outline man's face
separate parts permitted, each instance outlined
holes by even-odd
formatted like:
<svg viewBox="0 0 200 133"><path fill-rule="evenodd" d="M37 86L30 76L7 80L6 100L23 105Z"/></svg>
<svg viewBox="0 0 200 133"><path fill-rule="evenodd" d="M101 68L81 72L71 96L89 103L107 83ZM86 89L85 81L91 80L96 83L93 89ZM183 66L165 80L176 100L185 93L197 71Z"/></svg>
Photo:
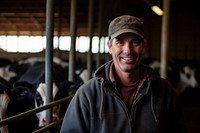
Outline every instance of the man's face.
<svg viewBox="0 0 200 133"><path fill-rule="evenodd" d="M142 39L138 36L134 34L130 33L125 33L113 39L112 41L108 42L108 46L109 52L112 56L116 70L119 70L123 72L132 72L137 69L144 53L144 45Z"/></svg>

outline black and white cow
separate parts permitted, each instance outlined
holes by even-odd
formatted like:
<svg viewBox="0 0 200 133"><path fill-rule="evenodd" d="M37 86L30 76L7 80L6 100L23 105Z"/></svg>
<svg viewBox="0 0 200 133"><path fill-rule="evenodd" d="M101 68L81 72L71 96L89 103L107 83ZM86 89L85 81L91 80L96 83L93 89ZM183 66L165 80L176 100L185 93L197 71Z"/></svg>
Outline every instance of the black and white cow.
<svg viewBox="0 0 200 133"><path fill-rule="evenodd" d="M6 116L2 117L2 119L13 116L32 109L42 106L46 104L46 95L45 72L45 62L41 60L39 61L31 60L27 60L22 62L13 64L15 65L7 67L9 73L17 74L10 78L15 79L10 82L10 80L6 80L2 78L3 82L4 80L7 92L3 91L4 97L7 96L9 101L6 106L0 108L0 110L6 109ZM79 73L81 75L76 75L76 82L71 82L67 80L68 72L67 74L68 69L66 68L67 64L58 60L53 64L53 85L52 89L53 95L53 101L69 96L74 94L79 87L81 85L88 80L86 71ZM35 115L19 121L8 125L7 130L9 133L18 132L24 132L28 133L38 129L46 124L46 111L41 111ZM68 105L68 103L64 103L60 105L53 108L53 120L55 121L61 118L63 118ZM17 70L21 68L23 70Z"/></svg>
<svg viewBox="0 0 200 133"><path fill-rule="evenodd" d="M5 93L5 86L0 87L1 88L0 93L1 91L0 100L1 100L0 105L0 118L3 119L10 117L38 107L44 106L46 103L46 94L45 96L46 91L46 87L45 83L40 83L37 89L35 89L34 85L31 84L25 81L19 81L21 82L16 82L13 86L13 88L9 88L9 92ZM10 124L1 128L1 132L4 133L14 133L19 132L30 133L46 125L46 111L42 111L34 115L29 117ZM54 82L53 85L53 101L63 98L70 95L71 94L75 93L75 92L77 88L73 82L68 82L67 79L64 83L64 81L59 85L61 86L56 86ZM58 119L63 118L68 105L68 103L62 103L64 104L53 107L53 121L60 120Z"/></svg>
<svg viewBox="0 0 200 133"><path fill-rule="evenodd" d="M54 82L52 87L53 95L53 101L55 101L66 97L74 94L78 88L80 86L76 86L75 83L64 80L58 87ZM46 84L44 83L40 83L37 89L37 96L36 103L36 107L40 107L46 105ZM64 117L64 114L68 106L69 102L68 103L64 103L60 105L54 106L53 109L52 120L55 121L59 120L59 119ZM37 116L39 120L39 127L42 127L46 125L46 111L42 111L38 113L37 112Z"/></svg>
<svg viewBox="0 0 200 133"><path fill-rule="evenodd" d="M24 112L34 108L35 107L34 100L35 91L32 85L26 82L16 82L18 83L14 84L12 88L8 88L4 85L1 84L0 86L2 90L1 99L0 103L2 106L0 109L1 115L1 119L4 119ZM37 129L38 125L38 120L36 116L30 116L30 117L20 120L16 122L11 123L6 126L2 127L1 130L2 133L8 133L25 132L30 133Z"/></svg>
<svg viewBox="0 0 200 133"><path fill-rule="evenodd" d="M45 66L44 62L42 62L34 65L29 69L27 71L24 75L23 74L19 80L20 81L25 81L33 85L36 89L36 98L35 107L40 107L46 105L46 92L45 73ZM80 83L76 83L65 80L67 79L66 69L59 65L55 63L53 65L53 80L52 87L53 101L69 96L70 92L73 93L75 93L77 89L83 82L84 81L76 80L80 82ZM53 121L55 121L64 116L65 115L63 115L67 107L66 105L69 105L66 103L64 104L61 105L63 106L55 106L53 109ZM46 111L42 111L36 114L39 120L39 127L45 126L46 122Z"/></svg>
<svg viewBox="0 0 200 133"><path fill-rule="evenodd" d="M10 90L9 94L10 98L10 102L8 106L7 111L8 117L10 117L24 112L35 108L35 104L34 101L36 92L35 87L31 84L27 82L23 81L19 81L21 82L16 82ZM32 116L31 116L13 123L9 124L9 132L12 133L17 132L15 131L24 132L28 132L26 133L32 132L38 128L38 120L36 116L34 115Z"/></svg>

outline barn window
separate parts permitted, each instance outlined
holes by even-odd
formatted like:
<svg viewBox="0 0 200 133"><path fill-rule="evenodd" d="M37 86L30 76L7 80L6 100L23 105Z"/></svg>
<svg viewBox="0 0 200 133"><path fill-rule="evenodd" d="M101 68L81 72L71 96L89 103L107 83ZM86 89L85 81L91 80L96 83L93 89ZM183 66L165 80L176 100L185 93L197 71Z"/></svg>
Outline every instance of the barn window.
<svg viewBox="0 0 200 133"><path fill-rule="evenodd" d="M61 50L65 50L69 51L70 49L71 38L68 36L61 36L59 39L59 49Z"/></svg>
<svg viewBox="0 0 200 133"><path fill-rule="evenodd" d="M18 41L17 36L7 36L6 39L6 51L11 52L18 52Z"/></svg>
<svg viewBox="0 0 200 133"><path fill-rule="evenodd" d="M98 48L99 42L99 38L95 36L94 38L93 36L92 43L92 53L98 53Z"/></svg>
<svg viewBox="0 0 200 133"><path fill-rule="evenodd" d="M100 44L100 53L105 53L103 52L108 53L107 43L108 39L108 37L101 37Z"/></svg>
<svg viewBox="0 0 200 133"><path fill-rule="evenodd" d="M0 49L1 49L8 52L12 52L29 53L35 53L43 51L46 47L46 36L0 36ZM58 49L66 51L68 51L70 50L71 40L70 36L62 36L60 37L54 37L54 49ZM89 38L86 36L79 36L81 37L77 37L76 44L76 51L83 53L88 51L89 49ZM106 44L107 44L107 37L101 37L100 41L100 53L108 52ZM92 53L96 53L99 51L98 47L99 43L99 38L96 36L94 36L92 40Z"/></svg>
<svg viewBox="0 0 200 133"><path fill-rule="evenodd" d="M29 52L33 53L38 52L40 52L44 49L46 38L45 38L41 36L30 36L29 40L30 38ZM31 47L35 46L35 48L34 49Z"/></svg>
<svg viewBox="0 0 200 133"><path fill-rule="evenodd" d="M79 50L77 51L84 53L82 52L87 52L89 48L89 42L88 37L84 36L80 36L78 39L77 43L78 42L77 50Z"/></svg>
<svg viewBox="0 0 200 133"><path fill-rule="evenodd" d="M6 36L0 36L0 48L4 50L6 49Z"/></svg>

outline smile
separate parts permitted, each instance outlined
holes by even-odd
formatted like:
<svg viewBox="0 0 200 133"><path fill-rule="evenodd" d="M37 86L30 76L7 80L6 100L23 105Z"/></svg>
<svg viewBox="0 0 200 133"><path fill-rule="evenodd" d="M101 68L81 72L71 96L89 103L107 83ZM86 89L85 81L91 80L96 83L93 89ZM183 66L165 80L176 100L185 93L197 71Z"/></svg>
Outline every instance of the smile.
<svg viewBox="0 0 200 133"><path fill-rule="evenodd" d="M133 63L134 62L136 58L130 57L123 57L121 58L124 62L125 63Z"/></svg>
<svg viewBox="0 0 200 133"><path fill-rule="evenodd" d="M131 57L127 57L126 58L122 58L123 60L130 61L134 59Z"/></svg>

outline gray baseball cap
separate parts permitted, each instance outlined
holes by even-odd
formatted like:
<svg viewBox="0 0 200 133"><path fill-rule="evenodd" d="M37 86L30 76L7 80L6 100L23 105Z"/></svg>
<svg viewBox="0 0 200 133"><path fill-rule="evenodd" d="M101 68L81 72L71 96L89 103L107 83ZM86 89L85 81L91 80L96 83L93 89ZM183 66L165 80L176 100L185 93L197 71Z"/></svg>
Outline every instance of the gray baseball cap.
<svg viewBox="0 0 200 133"><path fill-rule="evenodd" d="M138 18L133 16L127 15L122 15L124 16L120 16L111 21L110 25L109 26L109 32L108 30L109 40L110 40L124 33L133 33L139 36L143 39L144 39L144 26L142 21Z"/></svg>

